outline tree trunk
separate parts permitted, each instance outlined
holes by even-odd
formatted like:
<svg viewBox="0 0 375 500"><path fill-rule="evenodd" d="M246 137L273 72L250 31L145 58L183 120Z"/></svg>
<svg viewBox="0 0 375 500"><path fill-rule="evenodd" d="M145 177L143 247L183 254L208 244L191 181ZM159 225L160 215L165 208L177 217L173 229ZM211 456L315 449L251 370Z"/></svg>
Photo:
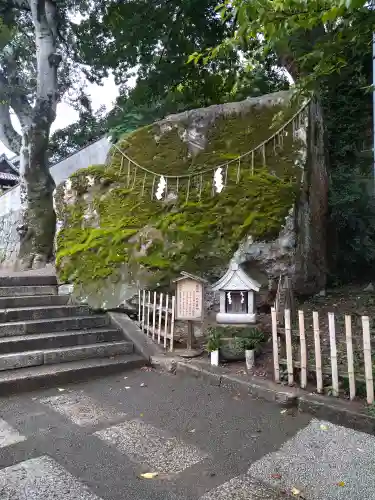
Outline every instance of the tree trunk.
<svg viewBox="0 0 375 500"><path fill-rule="evenodd" d="M327 247L328 207L328 150L322 105L319 96L319 84L309 107L307 138L307 157L301 194L296 207L296 227L297 235L295 276L293 285L296 293L310 295L326 288L328 270ZM323 26L319 26L309 31L302 30L289 39L289 51L284 48L278 55L280 62L296 82L307 73L307 69L299 68L298 61L301 56L310 52L313 47L325 33Z"/></svg>
<svg viewBox="0 0 375 500"><path fill-rule="evenodd" d="M56 219L53 207L53 192L55 185L49 171L47 154L50 128L56 116L56 107L58 98L57 81L57 69L61 61L61 56L56 52L57 29L57 15L55 2L51 0L29 0L30 9L35 30L37 73L36 99L31 113L27 112L24 120L18 112L22 127L21 164L20 170L21 180L21 222L18 229L20 236L20 248L18 258L18 265L21 269L36 268L42 267L52 259Z"/></svg>
<svg viewBox="0 0 375 500"><path fill-rule="evenodd" d="M21 174L21 220L18 229L20 236L20 247L17 265L18 269L41 268L53 258L53 245L56 221L53 205L53 192L55 184L49 172L47 154L49 127L46 122L33 125L30 130L24 132L22 138L20 176Z"/></svg>
<svg viewBox="0 0 375 500"><path fill-rule="evenodd" d="M328 195L328 163L326 151L326 137L324 126L322 107L319 98L315 97L310 104L307 143L307 159L302 193L298 201L296 213L297 217L296 223L297 231L296 266L296 272L295 289L300 293L309 294L325 289L328 269L327 258Z"/></svg>

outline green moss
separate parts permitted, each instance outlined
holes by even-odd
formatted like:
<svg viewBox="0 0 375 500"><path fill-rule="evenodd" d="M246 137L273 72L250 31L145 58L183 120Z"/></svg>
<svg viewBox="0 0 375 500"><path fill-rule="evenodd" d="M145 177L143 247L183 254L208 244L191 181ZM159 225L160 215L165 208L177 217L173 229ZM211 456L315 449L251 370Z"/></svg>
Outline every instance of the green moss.
<svg viewBox="0 0 375 500"><path fill-rule="evenodd" d="M75 173L72 177L72 188L77 192L79 203L65 207L65 225L58 238L57 266L62 280L84 284L109 277L113 280L119 279L123 264L134 270L145 268L151 270L158 283L166 283L181 270L216 276L220 273L244 237L251 234L254 239L271 240L277 236L288 212L295 200L299 189L300 170L296 165L300 144L294 141L291 132L284 138L283 149L271 143L266 152L267 163L263 166L263 156L255 155L253 176L251 155L242 161L239 175L236 167L228 171L228 182L222 193L212 196L212 175L204 179L201 194L193 183L186 202L186 186L180 186L178 199L170 202L151 200L153 176L128 177L127 165L117 150L113 150L110 164L106 166L93 166ZM119 142L118 147L143 166L157 172L177 175L191 171L198 172L210 166L215 166L249 150L270 136L277 129L271 125L281 106L252 109L249 114L218 117L208 133L208 144L206 150L193 157L188 154L186 144L180 140L180 132L176 127L161 136L157 125L144 127ZM101 227L89 227L83 216L88 207L97 212ZM169 190L176 190L176 186L169 184Z"/></svg>

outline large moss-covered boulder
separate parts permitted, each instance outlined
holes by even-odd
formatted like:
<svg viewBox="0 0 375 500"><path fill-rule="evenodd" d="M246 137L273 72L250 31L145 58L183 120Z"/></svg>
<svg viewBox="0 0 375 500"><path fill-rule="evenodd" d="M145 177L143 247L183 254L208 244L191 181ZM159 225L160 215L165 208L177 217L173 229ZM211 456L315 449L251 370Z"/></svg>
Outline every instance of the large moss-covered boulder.
<svg viewBox="0 0 375 500"><path fill-rule="evenodd" d="M258 98L173 115L124 137L111 151L106 165L91 166L77 172L66 182L57 188L55 202L59 228L57 239L57 266L61 281L74 283L78 294L97 306L114 307L134 293L138 287L167 285L182 270L202 275L211 280L218 278L224 271L232 257L243 263L263 282L282 273L292 274L298 287L311 282L313 290L323 288L325 277L324 249L314 234L313 225L324 227L324 200L327 191L318 187L325 185L325 162L317 156L317 143L312 149L310 141L320 141L316 134L310 140L312 127L319 123L319 115L315 113L314 124L306 117L290 123L281 134L268 141L271 136L296 113L301 104L291 99L291 93L280 92ZM166 178L167 185L161 200L155 198L159 176L186 176L190 174L194 177ZM223 164L222 177L225 186L220 194L213 187L214 170ZM312 185L321 201L317 210L311 209ZM237 157L250 151L265 141L266 145L236 161ZM316 258L322 259L317 277Z"/></svg>

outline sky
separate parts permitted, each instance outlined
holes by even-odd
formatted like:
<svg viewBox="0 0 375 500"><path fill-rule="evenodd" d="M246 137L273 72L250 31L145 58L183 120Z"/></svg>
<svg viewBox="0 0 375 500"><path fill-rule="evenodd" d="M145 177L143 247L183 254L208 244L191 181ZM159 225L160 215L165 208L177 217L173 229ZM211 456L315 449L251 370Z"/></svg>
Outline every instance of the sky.
<svg viewBox="0 0 375 500"><path fill-rule="evenodd" d="M106 107L108 111L112 108L115 100L118 95L118 90L115 84L113 76L105 79L102 86L92 84L88 84L87 91L90 96L91 96L93 109L96 110L102 105ZM56 119L52 126L52 132L58 129L61 129L74 122L78 119L78 113L66 103L63 102L57 105L57 114ZM14 153L9 151L0 140L0 154L4 153L10 157L14 156ZM19 132L20 130L18 120L12 115L12 120L15 127Z"/></svg>

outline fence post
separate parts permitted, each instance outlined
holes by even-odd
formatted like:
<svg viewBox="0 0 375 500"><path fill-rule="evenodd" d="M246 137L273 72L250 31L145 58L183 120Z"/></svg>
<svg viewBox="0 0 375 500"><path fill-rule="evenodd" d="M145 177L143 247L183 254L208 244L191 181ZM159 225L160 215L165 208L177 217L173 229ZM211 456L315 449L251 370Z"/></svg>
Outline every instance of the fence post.
<svg viewBox="0 0 375 500"><path fill-rule="evenodd" d="M143 290L142 297L142 331L144 331L145 323L145 306L146 296L146 292L147 291Z"/></svg>
<svg viewBox="0 0 375 500"><path fill-rule="evenodd" d="M291 315L289 309L285 309L285 329L286 349L287 361L288 381L288 385L292 386L294 382L293 365L292 343L291 326Z"/></svg>
<svg viewBox="0 0 375 500"><path fill-rule="evenodd" d="M321 353L320 340L319 319L318 312L313 312L313 328L314 332L315 350L315 363L316 367L317 389L318 394L323 392L323 383L322 368Z"/></svg>
<svg viewBox="0 0 375 500"><path fill-rule="evenodd" d="M153 317L152 334L152 340L155 340L156 322L156 310L157 298L157 294L155 290L154 292L153 309Z"/></svg>
<svg viewBox="0 0 375 500"><path fill-rule="evenodd" d="M347 356L348 372L349 382L350 400L354 400L356 393L354 368L353 355L352 332L351 315L345 315L345 328L346 334Z"/></svg>
<svg viewBox="0 0 375 500"><path fill-rule="evenodd" d="M372 367L371 344L370 332L369 317L367 316L362 316L363 342L363 343L365 370L366 383L367 401L368 404L374 404L374 391L373 376Z"/></svg>
<svg viewBox="0 0 375 500"><path fill-rule="evenodd" d="M278 351L279 347L278 345L277 324L277 311L275 307L271 308L272 328L273 350L274 373L275 382L279 383L280 381L279 353Z"/></svg>
<svg viewBox="0 0 375 500"><path fill-rule="evenodd" d="M163 299L163 293L160 294L159 309L158 328L158 344L162 343L161 342L161 336L162 318Z"/></svg>
<svg viewBox="0 0 375 500"><path fill-rule="evenodd" d="M142 303L141 295L141 291L139 288L138 297L138 324L140 327L142 322L141 313L141 301Z"/></svg>
<svg viewBox="0 0 375 500"><path fill-rule="evenodd" d="M173 352L174 348L174 331L175 313L175 297L173 294L172 299L172 312L171 319L170 338L170 351Z"/></svg>
<svg viewBox="0 0 375 500"><path fill-rule="evenodd" d="M167 346L168 327L168 317L169 313L168 309L169 303L169 296L170 295L166 294L166 298L165 315L164 334L164 347L166 350Z"/></svg>
<svg viewBox="0 0 375 500"><path fill-rule="evenodd" d="M334 313L328 313L330 344L331 369L332 377L332 395L338 398L339 392L338 368L337 359L336 333L335 330L335 318Z"/></svg>
<svg viewBox="0 0 375 500"><path fill-rule="evenodd" d="M307 384L307 358L306 343L305 326L304 317L304 313L301 309L299 312L298 310L299 322L300 344L301 368L301 388L306 388Z"/></svg>
<svg viewBox="0 0 375 500"><path fill-rule="evenodd" d="M147 336L151 335L150 334L150 311L151 293L152 292L148 291L147 298Z"/></svg>

